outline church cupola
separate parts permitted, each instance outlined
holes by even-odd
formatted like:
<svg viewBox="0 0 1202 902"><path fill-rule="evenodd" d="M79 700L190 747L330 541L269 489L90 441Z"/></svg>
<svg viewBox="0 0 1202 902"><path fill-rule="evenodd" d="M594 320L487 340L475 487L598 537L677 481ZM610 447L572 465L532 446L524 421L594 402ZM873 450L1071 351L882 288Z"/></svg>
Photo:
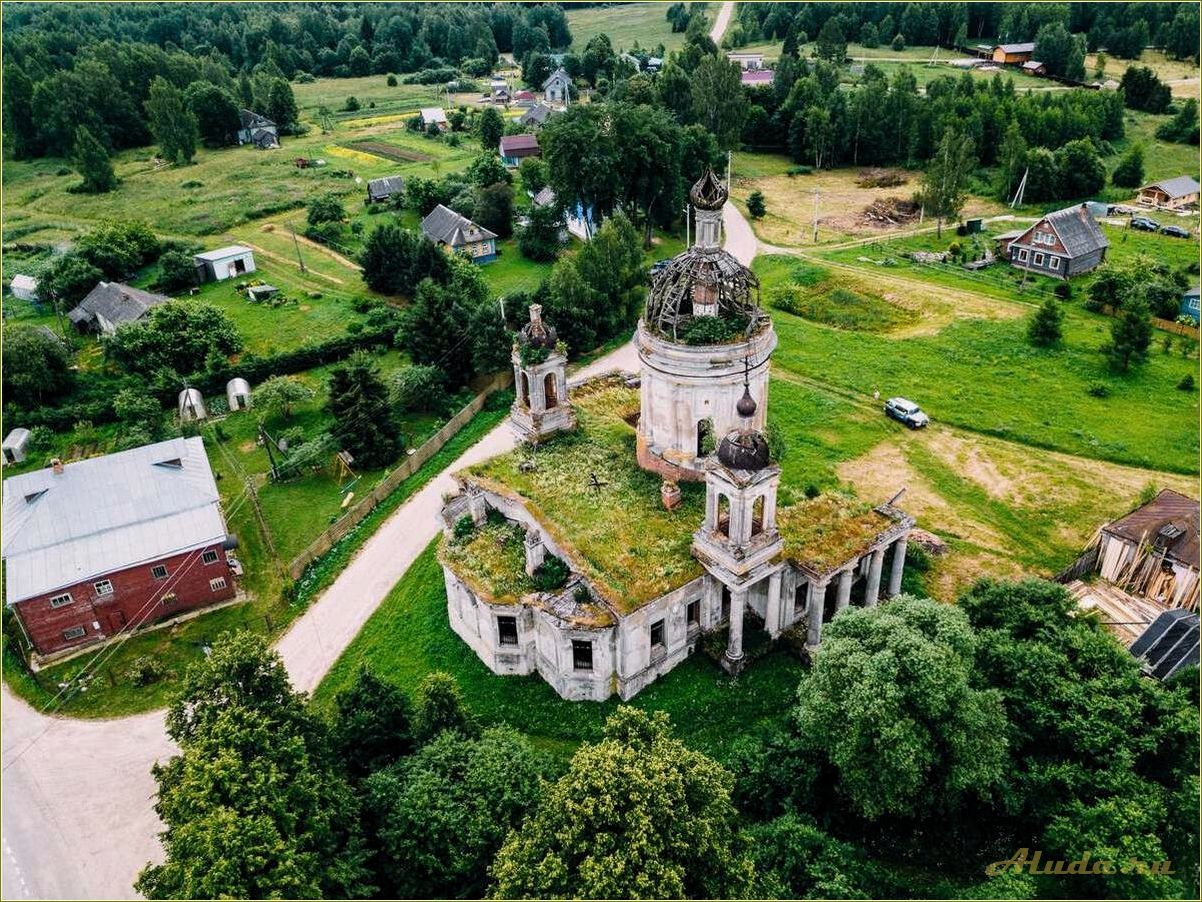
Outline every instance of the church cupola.
<svg viewBox="0 0 1202 902"><path fill-rule="evenodd" d="M515 399L510 416L511 424L520 439L536 443L543 438L556 432L573 429L575 418L568 400L568 389L566 379L566 355L553 327L543 321L541 305L534 304L529 307L529 320L517 334L512 353L515 384Z"/></svg>

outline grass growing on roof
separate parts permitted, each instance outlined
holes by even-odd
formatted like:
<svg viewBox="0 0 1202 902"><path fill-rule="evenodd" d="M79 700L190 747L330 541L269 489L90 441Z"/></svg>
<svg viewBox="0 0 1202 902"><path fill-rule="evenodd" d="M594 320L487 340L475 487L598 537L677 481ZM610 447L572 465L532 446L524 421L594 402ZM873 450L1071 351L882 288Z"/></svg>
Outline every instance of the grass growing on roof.
<svg viewBox="0 0 1202 902"><path fill-rule="evenodd" d="M442 543L440 553L442 558L477 594L495 603L516 603L520 597L534 589L533 581L525 572L524 532L518 525L510 523L486 523L461 540L456 538Z"/></svg>
<svg viewBox="0 0 1202 902"><path fill-rule="evenodd" d="M807 564L822 573L842 564L855 555L862 553L877 535L889 528L893 521L888 517L875 511L870 504L838 493L828 493L778 509L777 525L784 543L784 553L787 558Z"/></svg>
<svg viewBox="0 0 1202 902"><path fill-rule="evenodd" d="M697 484L682 484L683 502L675 511L664 510L660 495L660 477L640 469L635 458L635 430L622 418L638 410L638 392L613 379L573 391L572 399L579 423L578 430L544 443L532 457L536 468L525 473L521 467L531 453L518 449L468 469L481 483L506 495L522 497L555 541L572 559L573 566L596 583L618 609L629 611L700 575L702 569L690 553L692 533L703 517L704 487ZM598 489L589 484L592 473L604 484Z"/></svg>

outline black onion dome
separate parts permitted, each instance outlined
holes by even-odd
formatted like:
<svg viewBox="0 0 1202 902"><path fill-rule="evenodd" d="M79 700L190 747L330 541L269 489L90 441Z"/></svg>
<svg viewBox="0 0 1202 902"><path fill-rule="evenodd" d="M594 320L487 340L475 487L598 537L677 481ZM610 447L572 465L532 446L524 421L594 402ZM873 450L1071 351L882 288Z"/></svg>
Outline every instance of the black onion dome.
<svg viewBox="0 0 1202 902"><path fill-rule="evenodd" d="M757 405L750 393L749 388L745 387L744 393L736 405L736 409L739 415L744 418L749 418L754 415L757 409Z"/></svg>
<svg viewBox="0 0 1202 902"><path fill-rule="evenodd" d="M763 469L770 464L770 453L767 441L763 434L755 430L741 430L737 429L728 433L720 443L717 453L719 461L725 466L733 470L755 471Z"/></svg>
<svg viewBox="0 0 1202 902"><path fill-rule="evenodd" d="M557 334L555 328L544 322L527 322L518 332L519 342L526 347L553 349L557 343Z"/></svg>
<svg viewBox="0 0 1202 902"><path fill-rule="evenodd" d="M721 210L727 201L728 191L715 174L712 168L707 167L700 179L690 189L689 196L690 202L695 208L703 210Z"/></svg>

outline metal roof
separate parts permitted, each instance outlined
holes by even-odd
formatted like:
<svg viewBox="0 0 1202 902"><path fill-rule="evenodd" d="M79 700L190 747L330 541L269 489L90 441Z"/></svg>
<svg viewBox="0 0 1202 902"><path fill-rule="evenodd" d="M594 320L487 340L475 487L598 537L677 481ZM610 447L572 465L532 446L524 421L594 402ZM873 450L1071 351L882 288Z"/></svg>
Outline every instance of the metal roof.
<svg viewBox="0 0 1202 902"><path fill-rule="evenodd" d="M151 307L168 302L171 298L139 289L120 283L102 281L74 308L68 314L68 318L74 323L93 320L98 313L115 326L123 323L136 321L146 314Z"/></svg>
<svg viewBox="0 0 1202 902"><path fill-rule="evenodd" d="M549 75L542 85L542 89L545 90L554 82L561 81L567 84L571 84L571 78L568 72L561 66Z"/></svg>
<svg viewBox="0 0 1202 902"><path fill-rule="evenodd" d="M253 250L249 247L238 245L224 247L210 251L195 255L194 259L209 262L217 262L235 256L253 255Z"/></svg>
<svg viewBox="0 0 1202 902"><path fill-rule="evenodd" d="M1178 176L1144 186L1141 190L1157 188L1173 199L1199 193L1202 188L1196 180L1189 176Z"/></svg>
<svg viewBox="0 0 1202 902"><path fill-rule="evenodd" d="M995 50L999 49L1008 54L1029 53L1033 52L1035 47L1034 42L1026 42L1022 43L1002 44L996 45Z"/></svg>
<svg viewBox="0 0 1202 902"><path fill-rule="evenodd" d="M441 108L421 108L420 113L424 123L428 124L432 122L439 123L444 123L448 122L445 111Z"/></svg>
<svg viewBox="0 0 1202 902"><path fill-rule="evenodd" d="M516 154L529 155L540 150L537 137L531 134L520 134L518 135L505 135L500 140L499 149L501 156L511 156Z"/></svg>
<svg viewBox="0 0 1202 902"><path fill-rule="evenodd" d="M1120 519L1104 527L1105 532L1134 543L1145 542L1159 545L1165 549L1166 556L1196 570L1199 565L1200 502L1170 489L1164 489L1151 501L1141 506ZM1177 526L1181 532L1172 538L1160 537L1160 531L1167 526Z"/></svg>
<svg viewBox="0 0 1202 902"><path fill-rule="evenodd" d="M14 289L23 288L21 289L35 290L39 282L35 277L23 274L15 274L12 278L10 285Z"/></svg>
<svg viewBox="0 0 1202 902"><path fill-rule="evenodd" d="M1034 230L1042 222L1046 222L1056 233L1070 257L1077 257L1095 250L1108 247L1109 242L1084 203L1050 213L1023 232L1024 235Z"/></svg>
<svg viewBox="0 0 1202 902"><path fill-rule="evenodd" d="M400 175L394 175L372 179L368 181L368 190L369 196L376 197L382 197L401 192L404 190L404 180Z"/></svg>
<svg viewBox="0 0 1202 902"><path fill-rule="evenodd" d="M1182 609L1174 609L1160 614L1131 645L1129 651L1133 656L1142 661L1145 672L1159 679L1167 679L1182 667L1199 664L1199 652L1200 623L1198 615Z"/></svg>
<svg viewBox="0 0 1202 902"><path fill-rule="evenodd" d="M22 427L16 427L10 431L8 435L4 438L2 445L5 448L21 448L28 444L30 436L29 430Z"/></svg>
<svg viewBox="0 0 1202 902"><path fill-rule="evenodd" d="M442 242L454 248L470 243L495 238L497 234L480 226L441 203L422 220L422 232L434 242Z"/></svg>
<svg viewBox="0 0 1202 902"><path fill-rule="evenodd" d="M223 541L226 535L217 487L200 437L179 438L67 464L58 475L50 467L8 478L3 483L3 528L2 551L6 568L6 603L11 604L109 573Z"/></svg>

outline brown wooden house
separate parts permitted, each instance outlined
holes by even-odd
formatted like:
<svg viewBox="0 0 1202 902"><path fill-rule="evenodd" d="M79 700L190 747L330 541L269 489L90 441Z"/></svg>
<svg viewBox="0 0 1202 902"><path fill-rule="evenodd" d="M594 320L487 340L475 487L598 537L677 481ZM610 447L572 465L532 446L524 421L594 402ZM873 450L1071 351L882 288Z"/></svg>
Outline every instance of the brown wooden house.
<svg viewBox="0 0 1202 902"><path fill-rule="evenodd" d="M1199 205L1199 193L1202 188L1196 180L1188 176L1180 176L1140 187L1138 203L1144 206L1167 209L1180 209Z"/></svg>
<svg viewBox="0 0 1202 902"><path fill-rule="evenodd" d="M1066 279L1093 269L1103 262L1109 243L1084 203L1047 214L1027 229L998 236L1001 255L1015 267L1053 277Z"/></svg>
<svg viewBox="0 0 1202 902"><path fill-rule="evenodd" d="M1021 65L1031 60L1034 52L1034 42L1026 42L1022 43L1000 44L994 46L991 58L993 62L1009 65Z"/></svg>

